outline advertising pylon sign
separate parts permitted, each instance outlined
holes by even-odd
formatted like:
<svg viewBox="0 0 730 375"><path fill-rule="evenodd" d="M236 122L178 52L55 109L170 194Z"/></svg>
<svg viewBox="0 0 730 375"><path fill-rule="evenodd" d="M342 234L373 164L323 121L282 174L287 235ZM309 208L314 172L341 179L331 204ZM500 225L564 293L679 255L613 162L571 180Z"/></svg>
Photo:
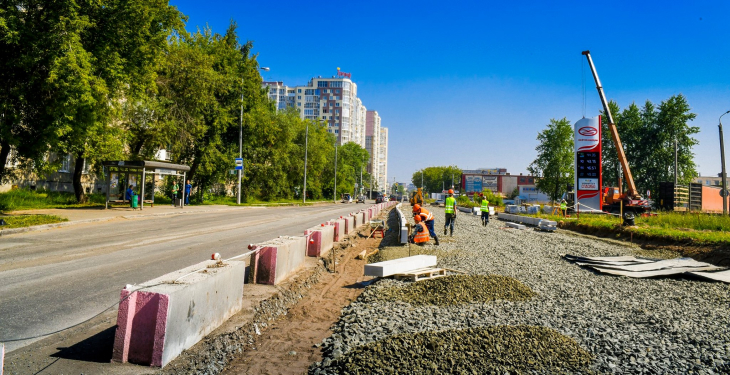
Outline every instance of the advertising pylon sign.
<svg viewBox="0 0 730 375"><path fill-rule="evenodd" d="M576 122L574 127L575 163L575 191L576 211L581 212L596 212L601 211L602 163L601 148L601 116L591 118L584 118Z"/></svg>

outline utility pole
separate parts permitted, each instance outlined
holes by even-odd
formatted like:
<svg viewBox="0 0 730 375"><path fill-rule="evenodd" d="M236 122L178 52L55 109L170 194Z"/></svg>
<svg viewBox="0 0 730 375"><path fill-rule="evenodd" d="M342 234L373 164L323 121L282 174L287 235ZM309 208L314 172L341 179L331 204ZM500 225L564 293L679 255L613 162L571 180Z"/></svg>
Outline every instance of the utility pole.
<svg viewBox="0 0 730 375"><path fill-rule="evenodd" d="M674 165L674 174L675 179L674 183L676 188L678 181L678 159L677 140L675 136L674 143L674 154L675 158Z"/></svg>
<svg viewBox="0 0 730 375"><path fill-rule="evenodd" d="M334 185L334 195L333 199L334 199L335 204L337 200L337 194L336 196L337 190L337 164L338 154L337 143L337 139L335 139L335 166Z"/></svg>
<svg viewBox="0 0 730 375"><path fill-rule="evenodd" d="M723 215L727 215L728 206L727 193L727 179L725 162L724 149L724 140L721 119L726 114L730 113L729 110L719 117L719 131L721 158L721 176L722 180L721 183L722 187L721 196L723 200Z"/></svg>
<svg viewBox="0 0 730 375"><path fill-rule="evenodd" d="M307 171L307 164L308 142L308 120L307 123L305 133L305 153L304 168L304 172L303 193L303 203L306 203L306 193Z"/></svg>

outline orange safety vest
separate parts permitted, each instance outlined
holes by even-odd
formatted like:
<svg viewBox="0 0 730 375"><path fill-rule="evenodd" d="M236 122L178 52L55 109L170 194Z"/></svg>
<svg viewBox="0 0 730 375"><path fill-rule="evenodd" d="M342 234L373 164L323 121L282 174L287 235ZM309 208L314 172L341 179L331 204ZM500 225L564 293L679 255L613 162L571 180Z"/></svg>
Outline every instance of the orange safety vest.
<svg viewBox="0 0 730 375"><path fill-rule="evenodd" d="M413 228L416 232L414 238L414 243L418 244L419 243L423 243L429 241L429 233L424 223L422 221L421 223L417 223L417 226ZM419 225L421 229L420 233L417 229Z"/></svg>
<svg viewBox="0 0 730 375"><path fill-rule="evenodd" d="M423 208L421 208L419 213L417 214L421 216L422 220L423 224L424 223L427 221L434 220L434 217L432 213Z"/></svg>

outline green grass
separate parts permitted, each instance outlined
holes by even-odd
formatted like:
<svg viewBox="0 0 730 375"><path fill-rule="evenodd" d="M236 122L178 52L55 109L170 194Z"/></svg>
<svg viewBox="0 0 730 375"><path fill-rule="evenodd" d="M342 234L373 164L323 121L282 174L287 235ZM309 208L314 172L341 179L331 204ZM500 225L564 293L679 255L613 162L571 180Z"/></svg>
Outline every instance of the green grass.
<svg viewBox="0 0 730 375"><path fill-rule="evenodd" d="M10 215L6 216L0 216L6 223L6 225L1 227L4 229L16 228L32 226L45 224L49 224L56 223L68 221L66 218L62 218L58 216L52 215Z"/></svg>
<svg viewBox="0 0 730 375"><path fill-rule="evenodd" d="M536 216L564 222L563 226L567 229L574 227L593 228L599 230L610 230L619 233L634 234L649 239L658 239L682 242L691 242L698 245L730 245L730 217L726 216L695 213L667 212L660 212L656 216L644 217L637 216L635 220L636 227L622 227L620 217L610 215L590 214L582 214L578 217L574 214L569 218L565 218L555 215L540 214Z"/></svg>
<svg viewBox="0 0 730 375"><path fill-rule="evenodd" d="M87 194L88 202L84 204L77 203L74 193L62 192L50 192L41 190L33 191L26 189L16 189L4 193L0 193L0 211L12 211L38 209L65 208L90 207L97 207L104 206L105 196L101 194Z"/></svg>
<svg viewBox="0 0 730 375"><path fill-rule="evenodd" d="M334 202L331 200L316 200L318 201L308 200L306 204L303 204L300 199L283 199L268 201L253 199L248 199L250 200L241 203L240 206L273 206L292 205L309 205L322 202ZM236 202L236 196L211 196L206 198L202 204L205 205L220 205L239 206Z"/></svg>

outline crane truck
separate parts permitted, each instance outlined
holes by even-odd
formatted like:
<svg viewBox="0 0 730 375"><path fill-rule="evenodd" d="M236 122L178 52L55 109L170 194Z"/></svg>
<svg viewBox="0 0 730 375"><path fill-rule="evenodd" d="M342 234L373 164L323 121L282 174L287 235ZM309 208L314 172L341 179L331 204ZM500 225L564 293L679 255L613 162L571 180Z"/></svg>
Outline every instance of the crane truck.
<svg viewBox="0 0 730 375"><path fill-rule="evenodd" d="M623 173L624 179L627 185L626 191L622 193L620 187L603 187L602 192L602 211L611 213L628 212L639 214L650 211L650 207L648 201L639 194L636 188L634 181L617 129L600 81L589 51L583 51L582 54L587 58L605 114L607 119L609 131L614 144ZM619 186L621 186L621 181L619 178Z"/></svg>

